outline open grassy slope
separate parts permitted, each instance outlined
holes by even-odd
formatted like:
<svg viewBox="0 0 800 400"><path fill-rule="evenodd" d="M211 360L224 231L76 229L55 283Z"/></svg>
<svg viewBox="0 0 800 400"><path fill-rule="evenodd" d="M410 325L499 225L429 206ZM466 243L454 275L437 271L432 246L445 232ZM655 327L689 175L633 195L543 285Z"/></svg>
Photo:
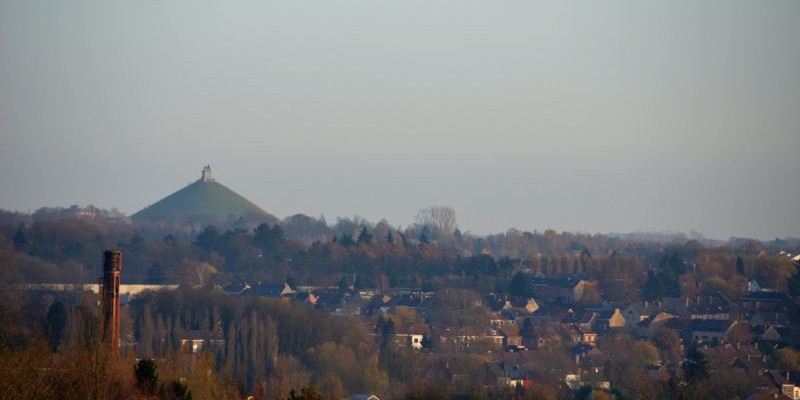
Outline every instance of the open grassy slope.
<svg viewBox="0 0 800 400"><path fill-rule="evenodd" d="M256 205L225 186L215 181L199 180L132 215L132 219L137 222L152 221L163 221L179 223L202 223L231 222L241 218L252 219L262 219L266 222L274 223L278 219Z"/></svg>

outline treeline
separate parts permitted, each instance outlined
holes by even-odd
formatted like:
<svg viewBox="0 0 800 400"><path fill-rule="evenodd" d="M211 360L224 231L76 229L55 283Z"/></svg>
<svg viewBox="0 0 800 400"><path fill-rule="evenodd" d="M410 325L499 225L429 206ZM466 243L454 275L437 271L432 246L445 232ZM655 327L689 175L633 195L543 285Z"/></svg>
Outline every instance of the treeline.
<svg viewBox="0 0 800 400"><path fill-rule="evenodd" d="M156 399L186 400L191 399L239 399L240 394L237 388L221 375L217 374L212 353L191 364L185 354L170 352L155 363L150 385L143 385L137 375L135 354L131 352L125 354L103 342L95 298L88 296L76 305L66 305L60 301L53 301L44 314L37 313L31 306L20 301L24 294L3 286L0 295L0 399Z"/></svg>
<svg viewBox="0 0 800 400"><path fill-rule="evenodd" d="M335 317L281 300L257 298L236 298L203 290L150 293L137 298L130 306L136 340L140 345L139 354L146 357L163 358L169 354L188 350L181 347L181 339L200 335L216 363L215 367L219 373L230 377L241 393L256 393L263 398L280 398L288 396L290 389L314 385L328 398L344 398L345 394L365 392L385 392L388 386L388 375L378 367L378 352L373 340L363 335L350 320Z"/></svg>
<svg viewBox="0 0 800 400"><path fill-rule="evenodd" d="M762 286L788 292L792 288L788 280L795 272L791 259L780 251L796 254L800 249L798 240L778 240L766 243L739 240L720 246L693 240L683 243L632 242L603 235L560 233L549 230L542 233L511 230L503 234L479 237L459 232L450 209L434 206L420 216L417 223L404 229L395 228L384 221L374 224L359 218L343 218L330 227L321 219L294 215L281 224L223 230L209 225L189 240L171 233L154 239L127 220L107 217L63 217L88 211L101 216L115 214L83 209L40 212L41 216L28 221L23 214L3 213L0 226L0 281L9 283L28 282L94 282L100 274L100 256L105 249L118 248L124 251L123 283L178 283L188 285L234 282L279 281L289 280L309 285L383 289L397 287L433 288L450 286L469 287L482 291L508 292L511 275L517 270L544 277L577 277L598 280L605 300L628 301L681 295L693 297L710 291L733 295L750 280L756 279Z"/></svg>
<svg viewBox="0 0 800 400"><path fill-rule="evenodd" d="M354 393L377 392L399 397L412 388L405 383L425 380L426 371L410 351L393 347L361 331L350 320L321 313L293 303L274 299L236 298L205 290L182 289L172 292L145 293L123 310L121 351L104 343L96 297L88 293L62 295L39 313L23 300L24 294L4 286L0 300L0 398L77 399L236 399L252 396L256 399L288 399L303 389L329 399L340 399ZM200 339L202 351L191 347Z"/></svg>

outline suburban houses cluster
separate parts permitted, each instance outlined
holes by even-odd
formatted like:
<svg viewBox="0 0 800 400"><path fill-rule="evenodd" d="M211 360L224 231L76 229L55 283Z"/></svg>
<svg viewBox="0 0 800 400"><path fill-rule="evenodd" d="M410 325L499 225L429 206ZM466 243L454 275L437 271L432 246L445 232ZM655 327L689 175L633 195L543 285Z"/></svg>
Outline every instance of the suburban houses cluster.
<svg viewBox="0 0 800 400"><path fill-rule="evenodd" d="M535 292L533 297L499 296L493 293L480 294L480 307L470 309L483 325L449 326L438 324L433 311L436 292L397 288L380 292L348 288L292 287L285 283L238 283L219 286L215 289L231 296L258 296L282 299L331 314L355 319L363 333L379 340L387 334L395 346L409 349L437 364L449 382L456 386L475 379L475 368L467 372L458 358L463 353L479 354L485 362L477 369L485 381L511 389L531 387L541 380L557 378L569 388L577 390L588 385L602 389L612 386L604 373L609 360L619 355L601 342L621 337L627 340L654 340L663 331L673 332L680 340L681 355L688 346L695 346L708 358L710 369L725 368L738 369L758 378L757 391L752 395L785 395L793 399L800 399L800 381L796 372L782 373L777 369L772 355L766 349L795 344L796 329L788 325L789 314L797 311L798 303L781 292L762 287L752 280L736 299L721 295L665 298L624 304L601 303L588 305L581 301L585 291L598 285L595 281L580 279L551 279L530 277ZM667 380L676 372L676 365L655 358L646 368L649 376L656 381ZM542 353L567 350L570 364L560 363L543 375L541 365ZM381 331L379 323L399 314L414 316L410 321L395 320L391 332ZM186 351L198 352L205 343L194 333L187 340Z"/></svg>

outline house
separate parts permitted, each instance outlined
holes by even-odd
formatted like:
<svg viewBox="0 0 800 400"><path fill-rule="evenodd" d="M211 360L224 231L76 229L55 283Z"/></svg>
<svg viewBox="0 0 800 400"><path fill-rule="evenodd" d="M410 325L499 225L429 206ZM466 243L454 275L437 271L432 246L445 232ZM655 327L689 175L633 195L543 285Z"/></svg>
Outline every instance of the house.
<svg viewBox="0 0 800 400"><path fill-rule="evenodd" d="M203 347L205 343L205 335L198 331L190 331L180 336L179 340L180 344L180 348L182 352L187 353L193 354L202 352Z"/></svg>
<svg viewBox="0 0 800 400"><path fill-rule="evenodd" d="M618 307L614 309L606 309L597 312L597 317L594 326L598 332L606 332L613 329L625 328L625 319Z"/></svg>
<svg viewBox="0 0 800 400"><path fill-rule="evenodd" d="M569 304L574 303L581 300L584 292L588 286L597 285L597 282L580 279L566 278L535 278L532 282L534 290L538 297L548 302L557 302Z"/></svg>
<svg viewBox="0 0 800 400"><path fill-rule="evenodd" d="M593 344L597 343L597 333L596 333L589 331L579 331L581 339L580 339L582 343Z"/></svg>
<svg viewBox="0 0 800 400"><path fill-rule="evenodd" d="M573 359L574 363L584 371L590 372L592 374L602 374L608 362L608 356L594 345L584 343L580 343L572 348L569 353Z"/></svg>
<svg viewBox="0 0 800 400"><path fill-rule="evenodd" d="M494 329L501 329L504 327L515 326L519 326L519 321L517 318L517 313L513 309L507 310L501 310L499 311L488 311L487 315L489 319L490 327Z"/></svg>
<svg viewBox="0 0 800 400"><path fill-rule="evenodd" d="M487 365L488 375L496 381L498 386L507 387L511 389L515 389L519 387L527 389L533 386L533 380L530 376L529 372L521 365L504 361L493 361L486 364Z"/></svg>
<svg viewBox="0 0 800 400"><path fill-rule="evenodd" d="M512 324L519 325L520 327L532 325L532 315L540 308L537 302L532 298L513 297L513 298L504 300L497 311L500 315L502 320L502 324Z"/></svg>
<svg viewBox="0 0 800 400"><path fill-rule="evenodd" d="M297 303L310 308L315 308L319 298L315 294L310 291L302 292L297 294L294 298Z"/></svg>
<svg viewBox="0 0 800 400"><path fill-rule="evenodd" d="M522 341L522 336L519 335L519 331L514 327L505 327L507 328L502 328L498 331L503 337L503 347L507 349L509 348L518 349L524 348Z"/></svg>
<svg viewBox="0 0 800 400"><path fill-rule="evenodd" d="M318 291L315 306L316 309L337 316L355 316L361 314L361 307L363 300L353 292L348 290L344 291L327 289Z"/></svg>
<svg viewBox="0 0 800 400"><path fill-rule="evenodd" d="M380 399L377 395L373 394L354 394L350 396L347 400L380 400Z"/></svg>
<svg viewBox="0 0 800 400"><path fill-rule="evenodd" d="M538 303L532 298L528 298L523 307L524 309L528 311L529 314L532 314L536 312L540 307Z"/></svg>
<svg viewBox="0 0 800 400"><path fill-rule="evenodd" d="M251 289L249 293L245 293L254 296L263 297L282 298L294 295L296 291L290 287L288 283L263 283L259 282L259 283L251 285Z"/></svg>
<svg viewBox="0 0 800 400"><path fill-rule="evenodd" d="M601 374L605 369L605 367L608 363L608 355L602 351L598 348L593 346L592 349L587 352L583 360L581 365L587 369L595 374Z"/></svg>
<svg viewBox="0 0 800 400"><path fill-rule="evenodd" d="M730 307L722 304L704 303L706 304L698 304L689 308L690 315L690 319L695 320L726 320L730 319Z"/></svg>
<svg viewBox="0 0 800 400"><path fill-rule="evenodd" d="M538 303L532 298L514 297L509 300L507 300L502 304L501 310L509 310L514 309L517 313L524 314L532 314L537 311L540 307Z"/></svg>
<svg viewBox="0 0 800 400"><path fill-rule="evenodd" d="M421 350L423 347L423 343L425 339L430 337L430 328L425 324L417 324L407 327L397 327L394 335L397 343L403 345L407 345L416 350Z"/></svg>
<svg viewBox="0 0 800 400"><path fill-rule="evenodd" d="M677 319L674 315L663 312L658 312L638 323L634 331L638 336L651 338L661 329L665 327L670 321Z"/></svg>
<svg viewBox="0 0 800 400"><path fill-rule="evenodd" d="M791 332L788 328L772 325L759 325L751 328L751 332L756 340L779 343L787 343L791 338Z"/></svg>
<svg viewBox="0 0 800 400"><path fill-rule="evenodd" d="M537 349L544 349L556 347L560 346L562 340L561 336L555 330L551 328L536 328L532 342L531 346Z"/></svg>
<svg viewBox="0 0 800 400"><path fill-rule="evenodd" d="M366 309L367 314L372 314L376 313L385 314L397 308L402 308L411 309L421 314L426 314L431 301L431 297L429 293L410 293L391 295L387 293L382 295L374 296L371 301L367 304Z"/></svg>
<svg viewBox="0 0 800 400"><path fill-rule="evenodd" d="M642 303L636 302L630 304L621 311L626 321L626 328L633 330L637 328L638 324L661 310L660 303L662 302L652 302L646 301Z"/></svg>
<svg viewBox="0 0 800 400"><path fill-rule="evenodd" d="M565 318L564 322L570 324L583 331L588 331L593 330L597 332L606 332L613 329L625 328L625 318L619 308L610 309L608 308L588 308L578 319L575 314L570 314Z"/></svg>
<svg viewBox="0 0 800 400"><path fill-rule="evenodd" d="M800 387L792 383L781 384L781 393L785 396L789 397L793 400L800 400Z"/></svg>
<svg viewBox="0 0 800 400"><path fill-rule="evenodd" d="M659 301L660 305L660 311L666 312L670 314L675 315L679 318L684 319L690 319L690 312L689 310L690 302L687 298L675 297L664 297Z"/></svg>
<svg viewBox="0 0 800 400"><path fill-rule="evenodd" d="M790 302L787 296L781 292L769 291L756 291L758 292L747 293L739 298L739 302L743 312L747 313L762 312L787 312L790 307Z"/></svg>
<svg viewBox="0 0 800 400"><path fill-rule="evenodd" d="M658 302L659 306L658 311L662 311L676 316L682 319L718 319L723 320L731 318L731 304L730 300L720 294L710 296L701 296L693 298L681 297L664 297Z"/></svg>
<svg viewBox="0 0 800 400"><path fill-rule="evenodd" d="M496 331L488 331L476 337L476 339L490 344L496 347L501 347L504 341L504 337Z"/></svg>
<svg viewBox="0 0 800 400"><path fill-rule="evenodd" d="M776 370L770 370L768 373L774 386L777 387L782 395L789 399L796 400L800 400L800 377L797 371L793 371L783 374Z"/></svg>
<svg viewBox="0 0 800 400"><path fill-rule="evenodd" d="M404 308L413 310L422 315L426 315L429 309L432 299L431 293L419 292L412 292L410 293L404 293L399 295L400 299L394 308Z"/></svg>
<svg viewBox="0 0 800 400"><path fill-rule="evenodd" d="M750 326L771 325L782 327L785 326L786 322L790 320L790 316L786 313L782 312L751 312L753 313L748 313L745 316Z"/></svg>
<svg viewBox="0 0 800 400"><path fill-rule="evenodd" d="M445 357L441 361L440 367L444 370L445 377L449 379L450 383L454 385L460 385L463 383L470 383L470 378L475 372L468 363L463 362L458 356L454 357Z"/></svg>
<svg viewBox="0 0 800 400"><path fill-rule="evenodd" d="M733 368L739 359L739 354L736 348L728 344L724 345L714 346L708 345L698 346L698 350L703 353L706 359L708 369L711 370L726 369Z"/></svg>
<svg viewBox="0 0 800 400"><path fill-rule="evenodd" d="M735 347L738 353L738 358L734 366L744 370L754 372L758 374L762 374L767 372L770 366L769 360L767 355L761 352L759 348L753 345L742 345Z"/></svg>
<svg viewBox="0 0 800 400"><path fill-rule="evenodd" d="M232 283L225 285L221 286L221 290L228 295L243 295L245 292L250 290L252 288L246 283Z"/></svg>
<svg viewBox="0 0 800 400"><path fill-rule="evenodd" d="M727 320L731 318L731 313L730 301L725 297L721 295L713 295L711 296L699 296L693 299L684 298L685 306L685 314L681 317L687 317L692 320L699 319L708 319Z"/></svg>
<svg viewBox="0 0 800 400"><path fill-rule="evenodd" d="M564 379L565 384L570 390L576 391L580 389L584 386L584 382L580 378L580 374L567 374Z"/></svg>
<svg viewBox="0 0 800 400"><path fill-rule="evenodd" d="M749 293L760 292L761 288L758 282L754 279L747 281L745 291Z"/></svg>
<svg viewBox="0 0 800 400"><path fill-rule="evenodd" d="M597 318L597 313L591 310L587 310L582 314L577 314L570 312L568 312L563 321L564 324L573 326L578 329L587 330L592 329Z"/></svg>
<svg viewBox="0 0 800 400"><path fill-rule="evenodd" d="M466 328L461 329L441 328L434 327L433 332L434 336L438 337L439 344L454 346L458 349L464 349L472 347L475 343L481 343L486 344L496 350L501 350L503 343L503 336L496 330L489 329L485 330Z"/></svg>
<svg viewBox="0 0 800 400"><path fill-rule="evenodd" d="M229 295L254 296L261 297L282 298L293 295L297 292L286 283L264 283L260 282L255 284L239 283L230 284L222 286L223 292Z"/></svg>
<svg viewBox="0 0 800 400"><path fill-rule="evenodd" d="M759 376L767 373L769 366L768 357L755 346L751 345L734 345L728 343L716 346L709 346L705 345L699 350L706 356L708 368L711 370L724 369L738 369L745 372L751 373L750 376Z"/></svg>
<svg viewBox="0 0 800 400"><path fill-rule="evenodd" d="M580 374L566 374L564 380L564 382L568 388L574 391L577 391L586 386L590 386L595 389L599 389L610 390L611 386L609 381L598 381L592 380L588 381L584 379Z"/></svg>
<svg viewBox="0 0 800 400"><path fill-rule="evenodd" d="M205 347L219 345L225 342L220 338L215 338L213 332L208 332L196 330L190 330L180 335L179 340L180 348L182 352L190 354L197 354L202 352Z"/></svg>
<svg viewBox="0 0 800 400"><path fill-rule="evenodd" d="M687 329L692 341L698 343L721 343L725 341L729 332L736 322L727 321L715 319L702 320L701 318L690 322Z"/></svg>
<svg viewBox="0 0 800 400"><path fill-rule="evenodd" d="M378 313L384 315L397 306L400 302L400 297L398 296L393 297L388 294L374 296L368 304L367 303L366 310L367 314L373 314Z"/></svg>

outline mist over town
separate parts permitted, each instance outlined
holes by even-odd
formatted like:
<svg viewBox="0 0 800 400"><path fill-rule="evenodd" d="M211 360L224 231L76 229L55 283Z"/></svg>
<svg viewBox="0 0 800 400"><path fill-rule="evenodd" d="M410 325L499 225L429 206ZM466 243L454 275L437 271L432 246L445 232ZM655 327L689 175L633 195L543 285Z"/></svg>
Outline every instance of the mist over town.
<svg viewBox="0 0 800 400"><path fill-rule="evenodd" d="M0 1L0 399L348 399L800 399L800 220L797 143L800 120L800 3L735 1L577 4L554 2L233 2L41 2Z"/></svg>

